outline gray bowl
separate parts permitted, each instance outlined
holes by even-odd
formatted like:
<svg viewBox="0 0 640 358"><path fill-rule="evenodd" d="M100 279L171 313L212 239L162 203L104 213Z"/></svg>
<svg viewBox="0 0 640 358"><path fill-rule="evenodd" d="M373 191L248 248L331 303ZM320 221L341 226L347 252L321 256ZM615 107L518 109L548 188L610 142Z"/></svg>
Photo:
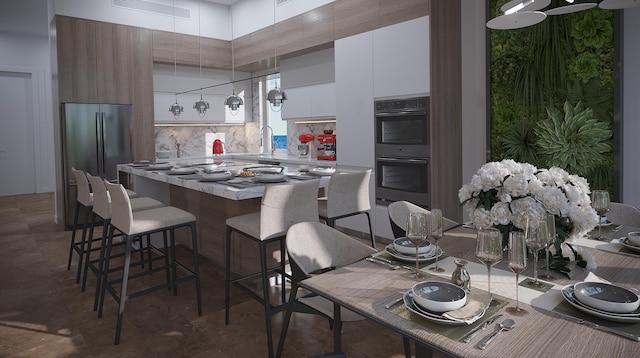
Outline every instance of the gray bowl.
<svg viewBox="0 0 640 358"><path fill-rule="evenodd" d="M393 241L393 245L396 250L401 253L407 255L415 256L416 252L415 250L416 248L414 244L406 237L399 237ZM433 247L429 241L425 241L425 242L418 246L418 254L425 254L430 252Z"/></svg>
<svg viewBox="0 0 640 358"><path fill-rule="evenodd" d="M579 282L574 285L574 294L577 300L588 306L609 312L620 313L626 313L634 311L640 306L640 299L637 294L624 288L601 282Z"/></svg>
<svg viewBox="0 0 640 358"><path fill-rule="evenodd" d="M629 241L632 245L640 247L640 232L629 232L627 236Z"/></svg>
<svg viewBox="0 0 640 358"><path fill-rule="evenodd" d="M426 281L415 284L412 289L414 302L428 311L437 312L445 312L455 310L462 307L466 304L467 296L466 292L461 287L447 282L435 281Z"/></svg>

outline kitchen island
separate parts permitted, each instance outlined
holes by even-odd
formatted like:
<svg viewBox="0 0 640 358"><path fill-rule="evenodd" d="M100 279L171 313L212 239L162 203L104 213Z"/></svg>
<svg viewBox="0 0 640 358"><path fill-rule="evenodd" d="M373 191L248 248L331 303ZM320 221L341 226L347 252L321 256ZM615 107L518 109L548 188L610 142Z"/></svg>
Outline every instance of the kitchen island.
<svg viewBox="0 0 640 358"><path fill-rule="evenodd" d="M232 186L225 182L202 182L196 179L198 174L169 175L167 170L146 170L150 168L143 164L118 164L121 181L126 180L129 187L142 196L148 196L192 213L197 219L198 252L222 268L225 264L225 223L227 218L260 210L261 199L266 185L294 184L302 180L318 180L320 188L327 187L330 176L301 176L300 163L312 163L311 166L318 164L308 160L296 161L297 158L290 158L269 156L268 160L281 163L289 179L284 183L256 183L247 178L243 181L246 185ZM251 167L261 166L270 164L260 164L266 156L250 155L221 156L192 158L181 158L165 161L175 168L214 169L236 171ZM242 240L234 240L232 271L239 273L257 272L259 265L257 246ZM179 242L188 246L187 231L175 232ZM269 249L274 253L271 257L279 257L278 244ZM335 162L320 161L323 166L335 166Z"/></svg>

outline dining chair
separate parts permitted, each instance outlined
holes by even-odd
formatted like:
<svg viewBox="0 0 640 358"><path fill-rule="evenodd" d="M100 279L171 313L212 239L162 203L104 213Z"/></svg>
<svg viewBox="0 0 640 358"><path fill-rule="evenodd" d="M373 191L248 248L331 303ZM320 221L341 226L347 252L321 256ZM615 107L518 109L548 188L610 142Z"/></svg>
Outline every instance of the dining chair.
<svg viewBox="0 0 640 358"><path fill-rule="evenodd" d="M319 217L326 222L327 226L334 227L336 220L352 216L364 214L367 218L371 240L371 246L375 248L375 237L372 228L370 213L371 207L369 193L369 181L371 173L371 169L350 173L337 173L332 175L329 182L326 196L318 199L318 205Z"/></svg>
<svg viewBox="0 0 640 358"><path fill-rule="evenodd" d="M407 218L410 212L421 212L430 215L430 211L408 201L398 201L388 204L388 214L392 229L393 234L395 238L402 237L406 235ZM443 218L443 229L446 231L460 224L448 218Z"/></svg>
<svg viewBox="0 0 640 358"><path fill-rule="evenodd" d="M634 206L622 203L614 202L610 202L610 211L606 214L608 219L615 224L629 226L633 227L640 228L640 210Z"/></svg>
<svg viewBox="0 0 640 358"><path fill-rule="evenodd" d="M318 210L317 201L319 185L319 180L311 180L294 184L276 184L266 185L262 199L260 211L233 217L226 220L225 265L226 288L225 295L225 324L229 324L230 308L230 292L231 284L239 288L248 295L264 305L269 357L273 357L273 343L271 321L272 314L282 311L286 302L285 281L289 276L285 271L285 237L289 227L299 222L312 221L318 221ZM231 279L231 253L232 241L234 237L238 239L245 237L258 244L260 265L260 272ZM273 271L283 276L281 296L282 304L272 307L269 294L270 289L269 276ZM268 267L267 256L267 244L278 242L280 246L280 261L276 267ZM241 281L261 276L262 296Z"/></svg>
<svg viewBox="0 0 640 358"><path fill-rule="evenodd" d="M323 315L332 322L334 333L334 351L332 357L338 357L341 353L341 322L361 320L363 317L348 310L342 309L336 304L313 293L298 297L299 282L310 277L312 273L321 273L331 269L347 265L365 258L376 252L376 250L333 228L318 222L303 222L291 226L287 232L286 239L286 245L292 272L290 296L286 308L286 312L278 344L276 357L281 357L292 313L296 312Z"/></svg>
<svg viewBox="0 0 640 358"><path fill-rule="evenodd" d="M177 295L177 285L191 280L195 281L197 308L198 315L202 317L201 293L196 228L196 219L194 215L177 207L168 206L133 212L131 203L123 186L119 184L114 184L104 181L111 199L111 210L112 216L108 234L98 315L102 316L105 293L108 291L118 303L118 315L116 325L115 344L119 345L124 311L127 300L155 291L165 288L172 288L174 295ZM134 273L130 276L132 244L135 239L149 234L162 232L164 251L155 247L151 247L165 257L165 266ZM192 268L188 268L177 260L175 249L175 229L187 227L190 231L193 257ZM157 284L132 293L128 291L128 280L155 274L153 273L165 270L166 282ZM110 269L114 233L116 230L121 233L121 239L126 245L123 264L118 271ZM122 270L121 277L110 281L109 276ZM185 273L178 278L177 269ZM170 241L166 240L168 231ZM119 292L115 289L119 285Z"/></svg>
<svg viewBox="0 0 640 358"><path fill-rule="evenodd" d="M111 219L111 199L102 178L86 173L87 180L91 186L93 195L93 209L91 215L87 245L84 262L84 269L82 287L82 291L85 291L88 270L90 269L97 277L94 301L94 311L98 310L97 309L103 269L107 235ZM163 203L154 199L146 197L137 197L130 199L132 210L133 212L163 207ZM102 229L102 234L100 238L93 239L95 223L97 218L101 218L103 222ZM141 256L141 262L144 263L143 248L142 242L140 242L139 249ZM150 260L151 258L151 252L149 243L150 235L147 235L147 248ZM94 251L99 251L98 258L91 259L91 253ZM93 249L92 244L95 241L100 241L99 247ZM149 262L151 268L152 261Z"/></svg>

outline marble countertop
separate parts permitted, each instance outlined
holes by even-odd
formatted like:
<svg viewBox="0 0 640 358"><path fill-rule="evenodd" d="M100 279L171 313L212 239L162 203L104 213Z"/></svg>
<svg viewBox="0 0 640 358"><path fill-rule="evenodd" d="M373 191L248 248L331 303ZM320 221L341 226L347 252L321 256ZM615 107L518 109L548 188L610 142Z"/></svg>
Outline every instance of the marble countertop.
<svg viewBox="0 0 640 358"><path fill-rule="evenodd" d="M307 164L314 167L313 161L305 161L301 164L279 165L285 168L283 172L287 174L288 181L277 183L257 183L250 177L236 177L233 184L226 181L214 182L205 182L197 180L204 168L213 169L240 170L247 167L258 166L256 157L252 156L227 155L193 158L181 158L161 161L172 165L176 168L193 168L199 172L194 174L171 175L168 170L148 170L148 167L131 164L118 164L118 170L126 173L182 187L233 200L239 200L257 198L263 195L265 185L293 183L304 180L320 180L319 187L326 187L329 182L330 176L315 176L299 171L301 165ZM325 166L332 166L324 161L318 161ZM268 160L275 160L279 159L272 156ZM245 161L241 158L252 158ZM336 162L332 162L334 167Z"/></svg>
<svg viewBox="0 0 640 358"><path fill-rule="evenodd" d="M215 160L244 160L249 162L256 163L259 161L274 161L286 164L305 165L327 167L336 167L336 161L320 160L313 158L300 158L300 157L277 152L273 154L247 153L241 153L217 155L202 157L187 157L168 159L161 159L157 161L168 161L174 163L178 163L194 161L209 161L213 162Z"/></svg>

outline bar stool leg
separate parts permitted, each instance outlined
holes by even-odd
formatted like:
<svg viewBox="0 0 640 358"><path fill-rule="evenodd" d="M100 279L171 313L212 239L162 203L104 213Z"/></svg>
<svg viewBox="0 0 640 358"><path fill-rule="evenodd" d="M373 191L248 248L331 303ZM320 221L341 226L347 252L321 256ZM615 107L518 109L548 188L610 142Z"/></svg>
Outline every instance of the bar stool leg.
<svg viewBox="0 0 640 358"><path fill-rule="evenodd" d="M172 227L172 229L170 229L170 245L168 249L170 249L171 253L172 280L172 286L174 295L178 295L178 286L175 282L177 281L177 261L175 247L175 231Z"/></svg>
<svg viewBox="0 0 640 358"><path fill-rule="evenodd" d="M165 266L166 282L169 283L171 282L170 268L169 265L169 248L167 234L167 230L163 231L163 242L164 248L163 252L164 256ZM170 290L173 288L169 285L166 289Z"/></svg>
<svg viewBox="0 0 640 358"><path fill-rule="evenodd" d="M107 241L107 251L105 257L102 285L101 287L100 300L98 312L98 318L101 318L104 304L104 299L106 291L106 287L108 283L108 276L111 256L113 239L113 236L115 228L112 225L109 230L109 233Z"/></svg>
<svg viewBox="0 0 640 358"><path fill-rule="evenodd" d="M259 244L261 266L262 276L263 294L263 298L265 310L265 318L267 333L267 339L269 355L269 358L273 358L273 340L272 336L271 315L271 311L269 283L267 263L266 245L262 240Z"/></svg>
<svg viewBox="0 0 640 358"><path fill-rule="evenodd" d="M94 309L93 307L94 312L97 311L98 304L100 295L100 290L102 286L102 280L103 276L104 264L105 251L106 245L107 233L109 226L110 219L105 219L103 222L103 226L101 243L99 256L98 269L98 273L96 281L96 289L94 299Z"/></svg>
<svg viewBox="0 0 640 358"><path fill-rule="evenodd" d="M95 221L97 215L93 211L92 210L90 214L91 216L87 246L85 253L85 257L84 264L82 281L81 292L84 292L86 287L87 273L91 256L94 229Z"/></svg>
<svg viewBox="0 0 640 358"><path fill-rule="evenodd" d="M74 218L73 222L72 235L70 245L68 261L68 265L67 269L70 270L71 266L72 259L74 247L75 245L76 229L79 213L80 205L82 205L78 202L76 202L74 213Z"/></svg>
<svg viewBox="0 0 640 358"><path fill-rule="evenodd" d="M119 300L118 318L117 319L115 340L114 344L117 345L119 344L121 332L123 316L125 305L127 298L127 288L131 255L132 247L131 249L132 239L134 238L124 235L123 236L126 241L126 246L123 269L121 285L121 290Z"/></svg>
<svg viewBox="0 0 640 358"><path fill-rule="evenodd" d="M375 237L373 233L372 227L371 220L369 212L365 212L365 213L367 217L369 227L370 231L371 239L371 244L374 249L375 247Z"/></svg>
<svg viewBox="0 0 640 358"><path fill-rule="evenodd" d="M192 236L193 258L193 263L195 278L196 290L198 310L198 315L202 316L201 290L200 280L199 265L199 257L197 247L197 241L196 224L192 223L190 226Z"/></svg>
<svg viewBox="0 0 640 358"><path fill-rule="evenodd" d="M226 228L225 267L225 325L229 325L230 307L230 296L231 274L231 244L232 230L228 225Z"/></svg>
<svg viewBox="0 0 640 358"><path fill-rule="evenodd" d="M76 284L80 283L84 255L85 253L86 238L87 228L89 217L92 212L92 206L85 206L85 219L83 225L81 243L80 241L79 255L78 268L76 278Z"/></svg>

